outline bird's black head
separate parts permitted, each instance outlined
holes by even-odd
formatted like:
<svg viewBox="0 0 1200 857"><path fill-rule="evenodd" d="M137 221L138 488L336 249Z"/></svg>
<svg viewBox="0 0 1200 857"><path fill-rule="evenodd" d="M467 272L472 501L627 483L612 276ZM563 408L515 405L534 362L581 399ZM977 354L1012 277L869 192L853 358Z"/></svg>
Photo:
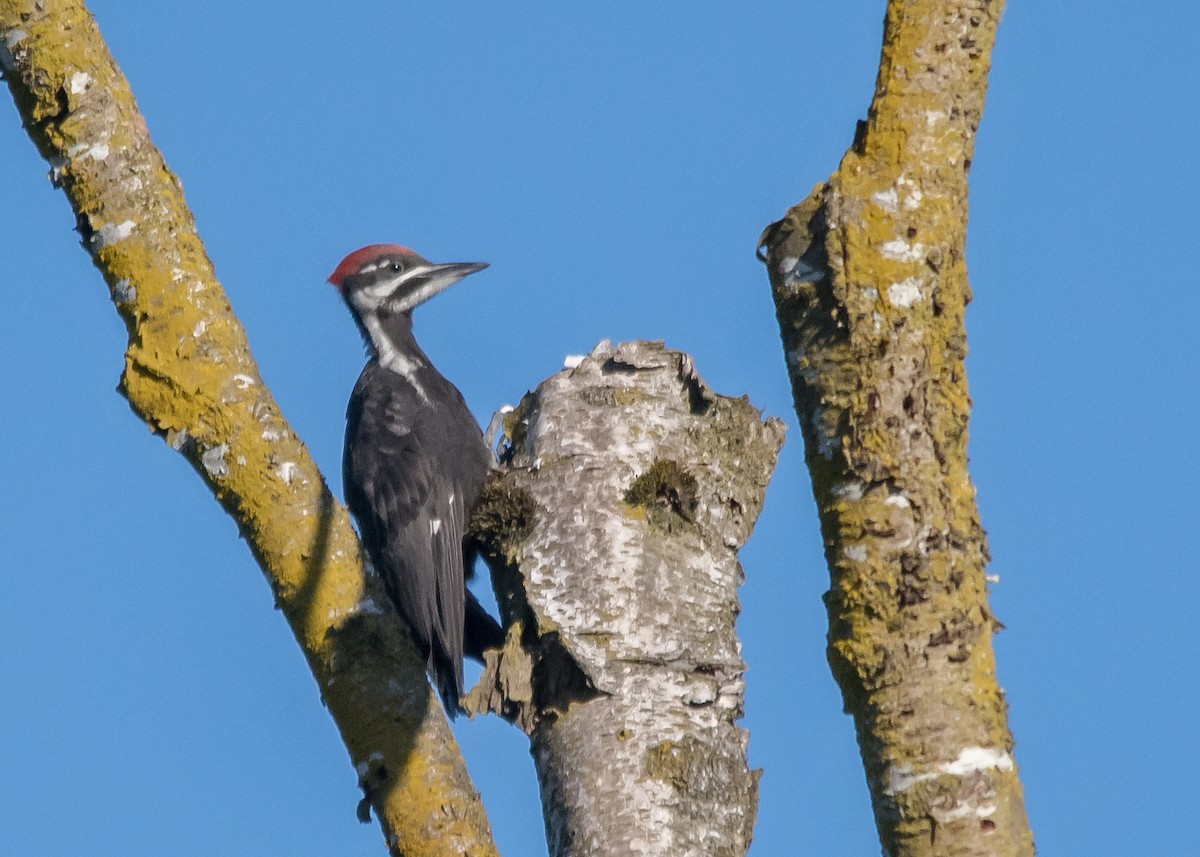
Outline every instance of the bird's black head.
<svg viewBox="0 0 1200 857"><path fill-rule="evenodd" d="M362 320L369 316L387 316L406 313L464 277L487 267L487 263L455 263L433 264L406 247L399 245L376 244L360 248L343 259L327 280L339 290L356 319Z"/></svg>

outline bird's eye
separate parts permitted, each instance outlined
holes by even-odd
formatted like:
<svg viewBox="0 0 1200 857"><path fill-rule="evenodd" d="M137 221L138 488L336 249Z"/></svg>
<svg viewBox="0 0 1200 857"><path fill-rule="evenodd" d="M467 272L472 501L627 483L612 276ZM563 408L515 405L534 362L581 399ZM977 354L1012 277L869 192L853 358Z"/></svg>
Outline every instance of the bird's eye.
<svg viewBox="0 0 1200 857"><path fill-rule="evenodd" d="M397 272L402 271L404 267L403 263L396 261L392 261L389 266L392 271Z"/></svg>

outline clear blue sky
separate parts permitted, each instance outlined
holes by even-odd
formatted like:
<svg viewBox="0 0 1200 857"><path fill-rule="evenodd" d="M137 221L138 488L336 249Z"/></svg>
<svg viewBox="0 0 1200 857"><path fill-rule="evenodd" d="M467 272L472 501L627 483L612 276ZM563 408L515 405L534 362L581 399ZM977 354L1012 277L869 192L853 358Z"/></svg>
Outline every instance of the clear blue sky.
<svg viewBox="0 0 1200 857"><path fill-rule="evenodd" d="M692 353L709 384L789 420L789 438L756 533L744 552L743 614L751 762L765 768L753 856L878 854L859 757L824 657L826 572L765 274L753 253L759 231L834 169L873 91L884 2L716 4L395 3L92 0L91 5L169 163L181 178L212 259L278 401L337 491L344 403L363 359L360 341L325 277L344 253L364 243L401 241L437 260L491 261L492 267L418 311L417 335L482 420L600 339L655 338ZM1136 7L1104 0L1087 6L1010 1L1002 26L972 176L969 261L976 300L968 313L972 469L993 554L993 609L1008 627L996 640L1031 820L1044 855L1194 854L1199 566L1197 272L1197 4L1154 0ZM125 333L74 232L67 202L52 188L6 94L0 101L0 259L6 307L0 318L0 534L0 855L372 855L382 853L378 829L355 821L356 778L301 656L237 532L184 461L146 431L116 392ZM523 738L494 719L455 725L505 855L545 854L534 775Z"/></svg>

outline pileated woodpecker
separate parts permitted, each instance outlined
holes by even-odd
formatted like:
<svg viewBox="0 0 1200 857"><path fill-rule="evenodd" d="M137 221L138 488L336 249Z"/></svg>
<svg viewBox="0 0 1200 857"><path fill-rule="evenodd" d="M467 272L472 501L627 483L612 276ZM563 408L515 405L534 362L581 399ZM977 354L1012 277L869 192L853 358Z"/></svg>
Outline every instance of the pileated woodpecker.
<svg viewBox="0 0 1200 857"><path fill-rule="evenodd" d="M464 586L472 571L475 550L463 541L467 520L489 470L490 452L460 392L434 368L413 337L411 310L467 275L487 267L486 263L432 264L404 246L383 244L366 246L348 255L328 278L343 297L363 337L370 357L356 384L348 404L343 466L346 501L359 526L362 542L392 601L409 627L450 716L460 713L463 651L482 661L482 649L500 644L503 632Z"/></svg>

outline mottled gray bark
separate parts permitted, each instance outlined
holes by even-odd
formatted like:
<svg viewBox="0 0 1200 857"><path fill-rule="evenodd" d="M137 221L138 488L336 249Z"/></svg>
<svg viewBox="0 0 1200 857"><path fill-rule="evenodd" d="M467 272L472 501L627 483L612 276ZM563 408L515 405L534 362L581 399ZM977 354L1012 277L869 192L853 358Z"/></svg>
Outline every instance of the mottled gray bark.
<svg viewBox="0 0 1200 857"><path fill-rule="evenodd" d="M716 396L695 373L689 357L653 343L601 344L578 364L545 380L506 420L510 461L482 506L478 522L488 544L510 641L500 661L493 660L473 700L477 708L502 709L530 731L552 855L743 855L749 846L757 802L757 774L746 767L747 734L735 725L743 710L743 665L734 629L742 571L735 552L752 530L784 433L780 421L763 419L746 400Z"/></svg>

